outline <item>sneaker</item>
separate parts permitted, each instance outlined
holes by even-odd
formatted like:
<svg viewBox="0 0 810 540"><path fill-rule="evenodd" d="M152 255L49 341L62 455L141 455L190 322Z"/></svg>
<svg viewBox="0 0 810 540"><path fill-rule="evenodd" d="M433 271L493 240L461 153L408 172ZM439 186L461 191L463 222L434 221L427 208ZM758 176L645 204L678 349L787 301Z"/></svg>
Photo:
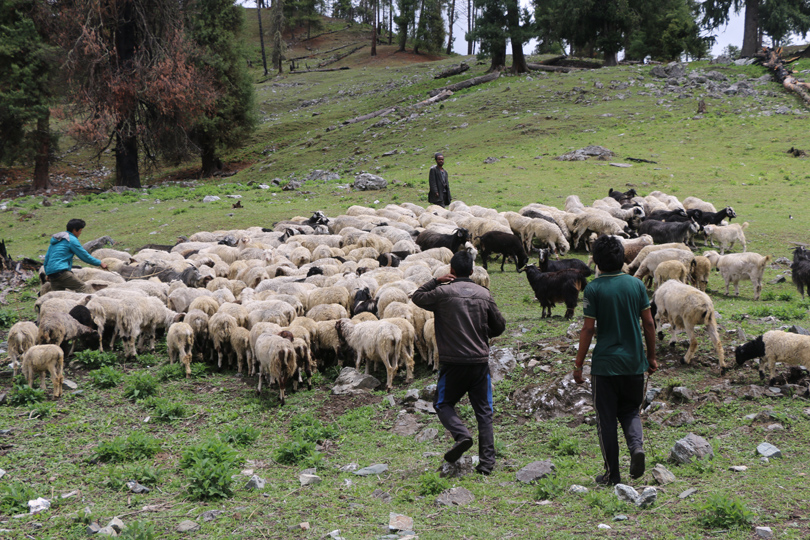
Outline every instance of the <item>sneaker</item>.
<svg viewBox="0 0 810 540"><path fill-rule="evenodd" d="M615 480L611 480L608 476L606 472L595 477L595 482L600 485L611 486L618 484L620 481L619 479Z"/></svg>
<svg viewBox="0 0 810 540"><path fill-rule="evenodd" d="M629 472L631 478L635 479L639 478L644 474L645 470L645 454L642 449L637 451L633 452L631 456L631 462Z"/></svg>
<svg viewBox="0 0 810 540"><path fill-rule="evenodd" d="M471 438L463 438L456 442L452 448L445 453L444 457L445 461L450 463L454 463L462 456L464 452L471 448L473 442Z"/></svg>

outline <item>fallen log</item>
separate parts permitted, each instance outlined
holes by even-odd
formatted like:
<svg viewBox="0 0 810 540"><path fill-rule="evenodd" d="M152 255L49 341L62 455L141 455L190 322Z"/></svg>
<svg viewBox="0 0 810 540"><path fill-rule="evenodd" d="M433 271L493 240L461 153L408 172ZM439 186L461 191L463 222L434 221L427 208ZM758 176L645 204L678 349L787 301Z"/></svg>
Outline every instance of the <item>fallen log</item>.
<svg viewBox="0 0 810 540"><path fill-rule="evenodd" d="M436 103L444 100L452 96L454 92L446 90L432 97L417 103L412 106L415 107L420 107Z"/></svg>
<svg viewBox="0 0 810 540"><path fill-rule="evenodd" d="M436 96L446 91L456 92L459 90L467 88L495 80L500 76L500 71L494 71L494 72L481 76L469 79L437 89L435 89L429 92L429 96L432 97Z"/></svg>
<svg viewBox="0 0 810 540"><path fill-rule="evenodd" d="M346 57L361 49L367 45L360 45L345 53L336 55L328 60L320 63L317 67L321 68L333 63L337 62Z"/></svg>
<svg viewBox="0 0 810 540"><path fill-rule="evenodd" d="M568 73L568 72L581 70L583 68L579 68L560 66L547 65L543 64L527 63L527 67L529 70L538 71L556 72L563 73Z"/></svg>
<svg viewBox="0 0 810 540"><path fill-rule="evenodd" d="M353 45L357 45L359 43L355 42L356 43L351 43L340 46L329 50L323 51L315 51L310 54L293 58L289 58L288 60L293 61L311 58L318 55L325 55L344 48L349 47Z"/></svg>
<svg viewBox="0 0 810 540"><path fill-rule="evenodd" d="M342 67L338 68L314 69L300 70L294 71L290 71L289 74L299 74L317 72L331 72L344 70L348 70L351 68L347 66Z"/></svg>
<svg viewBox="0 0 810 540"><path fill-rule="evenodd" d="M469 65L463 62L456 66L452 66L445 70L434 76L434 79L438 79L445 78L462 73L469 70Z"/></svg>
<svg viewBox="0 0 810 540"><path fill-rule="evenodd" d="M345 125L352 124L380 116L385 116L397 110L397 107L388 107L383 109L347 120L343 121L342 124Z"/></svg>
<svg viewBox="0 0 810 540"><path fill-rule="evenodd" d="M810 84L799 80L793 76L794 72L786 67L786 62L781 57L781 48L774 49L770 48L763 48L763 52L759 54L763 57L762 65L773 71L773 74L776 81L782 84L784 88L796 94L803 99L806 103L810 105Z"/></svg>

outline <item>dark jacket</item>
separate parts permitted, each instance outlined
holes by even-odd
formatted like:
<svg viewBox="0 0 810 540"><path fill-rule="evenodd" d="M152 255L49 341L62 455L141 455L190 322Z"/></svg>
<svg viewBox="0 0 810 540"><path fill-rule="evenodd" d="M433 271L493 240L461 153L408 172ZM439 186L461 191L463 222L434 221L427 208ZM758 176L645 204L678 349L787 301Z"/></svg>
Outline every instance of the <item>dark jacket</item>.
<svg viewBox="0 0 810 540"><path fill-rule="evenodd" d="M487 289L476 284L467 278L457 278L452 283L440 284L435 278L426 283L413 293L412 300L417 306L434 313L435 321L435 330L440 362L454 364L487 363L489 356L489 339L500 335L505 330L505 321Z"/></svg>
<svg viewBox="0 0 810 540"><path fill-rule="evenodd" d="M449 205L452 200L450 193L447 170L440 169L436 166L432 166L429 172L429 188L428 201L433 204L437 204L443 206Z"/></svg>

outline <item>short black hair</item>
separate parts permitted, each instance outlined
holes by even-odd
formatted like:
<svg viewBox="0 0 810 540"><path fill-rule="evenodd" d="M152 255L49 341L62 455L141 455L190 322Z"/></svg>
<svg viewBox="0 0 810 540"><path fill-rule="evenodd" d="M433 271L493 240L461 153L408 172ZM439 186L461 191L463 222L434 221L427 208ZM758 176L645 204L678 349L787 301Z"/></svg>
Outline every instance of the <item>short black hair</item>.
<svg viewBox="0 0 810 540"><path fill-rule="evenodd" d="M450 263L450 265L457 277L469 277L473 271L473 263L474 263L472 254L467 251L459 251L452 256Z"/></svg>
<svg viewBox="0 0 810 540"><path fill-rule="evenodd" d="M442 157L443 157L443 153L439 152L438 152L434 154L434 159L436 159L441 156Z"/></svg>
<svg viewBox="0 0 810 540"><path fill-rule="evenodd" d="M592 250L593 260L601 272L615 272L622 269L624 262L624 248L622 242L616 236L610 235L602 235L593 243Z"/></svg>
<svg viewBox="0 0 810 540"><path fill-rule="evenodd" d="M70 220L67 224L66 229L69 232L71 232L85 228L86 224L85 220L75 218Z"/></svg>

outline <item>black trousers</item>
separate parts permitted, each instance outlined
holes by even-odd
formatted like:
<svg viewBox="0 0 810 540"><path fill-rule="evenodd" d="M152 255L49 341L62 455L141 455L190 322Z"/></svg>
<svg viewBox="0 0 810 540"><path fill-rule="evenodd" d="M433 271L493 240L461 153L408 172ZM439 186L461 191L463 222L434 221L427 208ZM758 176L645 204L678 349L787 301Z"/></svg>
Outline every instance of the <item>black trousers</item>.
<svg viewBox="0 0 810 540"><path fill-rule="evenodd" d="M492 387L488 363L474 364L452 364L440 363L436 399L433 405L442 424L451 434L455 441L465 438L472 438L469 431L457 414L455 406L466 393L476 416L478 430L479 458L481 467L491 471L495 464L495 456L493 422Z"/></svg>
<svg viewBox="0 0 810 540"><path fill-rule="evenodd" d="M644 399L644 374L638 375L612 376L592 375L592 391L597 420L598 435L607 475L612 482L621 482L621 477L619 470L619 449L617 427L621 425L629 451L643 450L643 437L639 409Z"/></svg>

